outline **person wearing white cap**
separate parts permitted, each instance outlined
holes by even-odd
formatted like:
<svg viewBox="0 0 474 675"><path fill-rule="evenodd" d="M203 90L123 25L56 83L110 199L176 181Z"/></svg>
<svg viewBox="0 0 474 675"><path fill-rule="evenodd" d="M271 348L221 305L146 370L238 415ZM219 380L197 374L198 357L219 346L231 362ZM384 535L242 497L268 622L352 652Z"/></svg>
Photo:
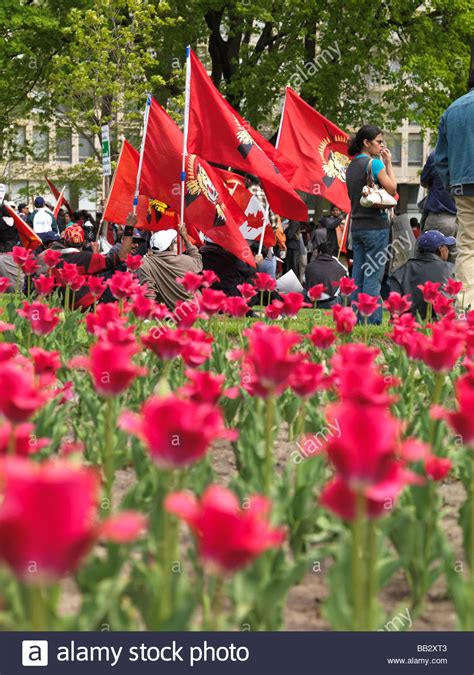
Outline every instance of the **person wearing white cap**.
<svg viewBox="0 0 474 675"><path fill-rule="evenodd" d="M178 301L189 299L189 295L181 284L175 279L182 278L188 272L200 273L203 268L201 256L198 249L190 242L185 225L179 227L179 231L185 246L185 254L177 255L177 231L172 229L155 232L150 239L150 249L138 271L140 282L147 285L147 296L159 302L165 303L172 311Z"/></svg>

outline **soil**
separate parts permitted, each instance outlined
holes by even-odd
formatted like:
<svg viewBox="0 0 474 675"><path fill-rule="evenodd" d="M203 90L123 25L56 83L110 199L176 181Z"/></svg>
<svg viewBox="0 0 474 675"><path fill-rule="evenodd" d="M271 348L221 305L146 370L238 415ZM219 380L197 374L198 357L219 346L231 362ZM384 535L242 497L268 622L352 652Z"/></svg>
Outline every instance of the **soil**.
<svg viewBox="0 0 474 675"><path fill-rule="evenodd" d="M319 572L308 571L300 583L291 589L287 599L284 616L285 620L284 631L328 631L332 629L322 616L322 607L327 594L325 575L323 569ZM457 629L454 605L447 595L445 579L440 578L430 591L422 615L413 621L412 631L452 631ZM462 546L462 533L457 521L459 509L465 498L464 488L459 481L447 481L442 484L441 493L446 514L443 521L445 531L459 561L463 559ZM389 618L405 612L410 605L408 586L402 571L394 575L390 583L384 588L380 601ZM226 441L215 444L213 451L213 466L216 476L216 482L226 485L236 471L234 455L230 446ZM131 467L117 471L114 485L113 502L117 506L136 480L135 472ZM64 616L76 613L79 608L80 598L71 579L66 579L63 583L64 592L62 595L61 612ZM276 463L277 471L284 467L291 452L294 448L294 443L288 441L286 425L279 431L276 443Z"/></svg>

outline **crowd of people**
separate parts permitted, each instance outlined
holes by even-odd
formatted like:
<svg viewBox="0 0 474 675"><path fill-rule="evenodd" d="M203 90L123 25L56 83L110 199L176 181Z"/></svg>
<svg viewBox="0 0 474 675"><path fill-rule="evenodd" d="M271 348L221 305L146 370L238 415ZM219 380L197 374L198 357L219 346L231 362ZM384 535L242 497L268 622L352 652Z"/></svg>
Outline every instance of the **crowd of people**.
<svg viewBox="0 0 474 675"><path fill-rule="evenodd" d="M282 219L270 213L276 244L272 247L260 247L258 240L249 243L256 265L247 264L208 238L200 249L190 240L185 226L153 233L136 230L136 217L130 214L125 227L113 225L115 242L111 247L103 238L104 248L99 252L99 216L96 220L88 212L60 209L57 218L42 196L36 196L31 210L26 203L14 204L6 201L42 240L35 252L41 272L45 250L58 250L62 263L73 263L85 274L106 278L119 269L125 269L128 254L143 256L143 262L136 272L141 284L146 284L148 296L166 304L171 309L188 295L178 280L190 271L212 270L217 278L213 287L230 296L240 295L240 284L251 282L257 272L264 272L273 278L291 274L293 289L305 294L313 285L324 284L325 292L317 303L322 308L340 302L337 289L341 277L352 276L356 286L352 300L361 292L383 299L392 290L412 296L412 313L425 317L427 308L418 287L426 281L445 283L453 275L464 284L464 308L474 308L474 89L471 85L470 91L451 105L442 117L436 149L430 153L420 177L420 183L428 192L420 206L420 220L387 207L383 201L396 196L397 188L390 151L385 144L383 131L375 125L363 125L350 141L349 154L352 158L346 172L346 184L351 206L350 214L344 214L335 204L315 222L304 223ZM12 261L12 248L19 244L19 235L7 210L2 204L0 218L0 276L12 280L11 289L22 283L21 271ZM93 297L88 286L83 286L75 297L76 306L86 309L92 305ZM257 181L251 180L247 188L264 204L265 196ZM367 184L383 203L367 206ZM382 303L368 320L379 325L382 319ZM114 301L105 285L100 302ZM182 241L183 252L178 254L178 236ZM278 296L274 292L266 301Z"/></svg>

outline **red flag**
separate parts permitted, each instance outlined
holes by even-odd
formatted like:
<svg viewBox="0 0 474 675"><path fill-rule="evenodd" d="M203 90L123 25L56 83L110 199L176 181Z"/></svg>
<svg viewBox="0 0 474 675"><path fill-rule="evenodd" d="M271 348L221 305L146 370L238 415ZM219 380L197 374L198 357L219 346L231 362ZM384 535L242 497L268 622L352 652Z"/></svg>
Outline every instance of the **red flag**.
<svg viewBox="0 0 474 675"><path fill-rule="evenodd" d="M64 202L64 193L66 188L65 185L62 189L55 206L53 211L53 215L55 219L57 219L59 211L61 207Z"/></svg>
<svg viewBox="0 0 474 675"><path fill-rule="evenodd" d="M186 158L185 207L185 221L204 233L213 241L248 263L254 266L254 260L249 248L239 230L240 225L245 221L245 215L231 197L214 168L195 154L188 154ZM183 145L183 134L175 123L158 103L152 98L148 119L139 189L140 194L151 195L179 212L180 206L182 149Z"/></svg>
<svg viewBox="0 0 474 675"><path fill-rule="evenodd" d="M346 187L346 169L350 161L348 154L348 139L346 134L334 124L311 107L289 87L287 87L285 103L280 130L278 148L296 163L299 168L290 183L297 189L326 198L348 214L352 210Z"/></svg>
<svg viewBox="0 0 474 675"><path fill-rule="evenodd" d="M40 238L30 227L9 205L4 202L3 206L7 211L9 215L13 220L19 236L22 245L25 249L34 250L43 243Z"/></svg>
<svg viewBox="0 0 474 675"><path fill-rule="evenodd" d="M55 196L56 200L58 200L60 195L60 192L51 180L50 181L46 175L44 177L53 195ZM63 197L63 202L70 215L73 216L73 212L72 208L67 200Z"/></svg>
<svg viewBox="0 0 474 675"><path fill-rule="evenodd" d="M243 177L235 173L220 169L217 170L223 179L230 194L242 210L247 215L247 220L240 226L240 230L243 236L246 240L260 240L263 224L265 223L264 245L267 247L274 246L276 242L274 233L269 220L258 198L246 189Z"/></svg>
<svg viewBox="0 0 474 675"><path fill-rule="evenodd" d="M104 210L103 220L124 225L128 214L131 212L136 185L136 180L139 162L139 153L131 144L124 140L114 174L111 187ZM166 204L162 203L158 200L150 200L146 195L139 195L137 210L137 228L154 231L161 229L177 228L178 219L176 212L168 209Z"/></svg>
<svg viewBox="0 0 474 675"><path fill-rule="evenodd" d="M190 50L190 111L189 116L188 151L196 153L210 161L219 164L227 165L258 177L267 196L271 209L281 216L300 221L307 221L308 217L307 206L283 176L288 174L288 161L285 161L285 172L283 172L283 163L275 164L266 153L265 148L276 160L278 152L246 122L230 105L219 92L206 72L203 66L192 50Z"/></svg>

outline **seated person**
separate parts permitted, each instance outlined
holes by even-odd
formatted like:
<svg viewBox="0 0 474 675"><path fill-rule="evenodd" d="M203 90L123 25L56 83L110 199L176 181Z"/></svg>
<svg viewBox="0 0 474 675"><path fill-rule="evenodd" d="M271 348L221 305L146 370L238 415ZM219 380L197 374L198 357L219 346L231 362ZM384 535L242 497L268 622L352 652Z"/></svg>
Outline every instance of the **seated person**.
<svg viewBox="0 0 474 675"><path fill-rule="evenodd" d="M454 267L452 263L448 262L449 248L455 245L456 241L454 237L447 237L437 230L428 230L419 236L414 258L410 259L393 273L391 279L391 290L404 295L409 294L412 305L410 311L415 317L418 313L422 319L426 319L427 304L424 300L422 293L418 286L423 284L427 281L446 283L453 273Z"/></svg>
<svg viewBox="0 0 474 675"><path fill-rule="evenodd" d="M199 250L189 240L186 228L183 224L178 230L185 245L186 254L177 255L177 231L172 229L158 231L153 233L150 240L150 249L138 271L139 280L141 284L147 283L147 296L161 303L165 303L169 309L173 310L177 302L189 299L189 295L181 284L176 281L177 277L183 278L187 272L200 273L204 267Z"/></svg>
<svg viewBox="0 0 474 675"><path fill-rule="evenodd" d="M77 265L80 273L107 277L112 275L116 269L120 269L123 262L131 251L133 243L132 241L133 227L136 223L136 216L129 213L120 251L116 253L110 252L106 255L98 253L98 243L92 243L91 250L85 250L85 237L83 228L78 225L72 225L65 229L62 235L61 241L42 240L45 246L61 251L61 259L56 268L60 270L65 262ZM88 286L84 285L75 295L74 309L81 308L85 310L93 305L94 299ZM100 298L100 302L111 302L116 300L107 287ZM40 273L45 266L42 262L43 252L38 257L40 265Z"/></svg>
<svg viewBox="0 0 474 675"><path fill-rule="evenodd" d="M12 255L12 250L14 246L20 245L18 237L18 233L16 228L13 224L13 218L10 217L8 212L2 205L0 208L0 277L4 277L10 279L10 285L6 292L15 292L17 285L20 290L23 286L23 274L14 261Z"/></svg>
<svg viewBox="0 0 474 675"><path fill-rule="evenodd" d="M216 290L220 290L229 296L238 296L240 293L237 286L243 283L251 283L257 271L255 268L244 262L225 249L206 238L206 243L200 250L202 258L203 268L212 270L220 279L211 287ZM256 260L257 265L260 261Z"/></svg>
<svg viewBox="0 0 474 675"><path fill-rule="evenodd" d="M260 241L255 239L248 244L255 258L257 268L257 272L269 274L272 278L276 279L276 260L271 251L272 250L262 245L262 249L260 257L258 253Z"/></svg>
<svg viewBox="0 0 474 675"><path fill-rule="evenodd" d="M335 256L336 251L332 243L328 241L324 241L318 245L316 256L314 253L305 271L305 286L308 289L318 284L324 284L326 290L321 297L317 304L318 307L329 307L336 302L339 291L337 285L341 278L347 275L347 269L339 261Z"/></svg>

